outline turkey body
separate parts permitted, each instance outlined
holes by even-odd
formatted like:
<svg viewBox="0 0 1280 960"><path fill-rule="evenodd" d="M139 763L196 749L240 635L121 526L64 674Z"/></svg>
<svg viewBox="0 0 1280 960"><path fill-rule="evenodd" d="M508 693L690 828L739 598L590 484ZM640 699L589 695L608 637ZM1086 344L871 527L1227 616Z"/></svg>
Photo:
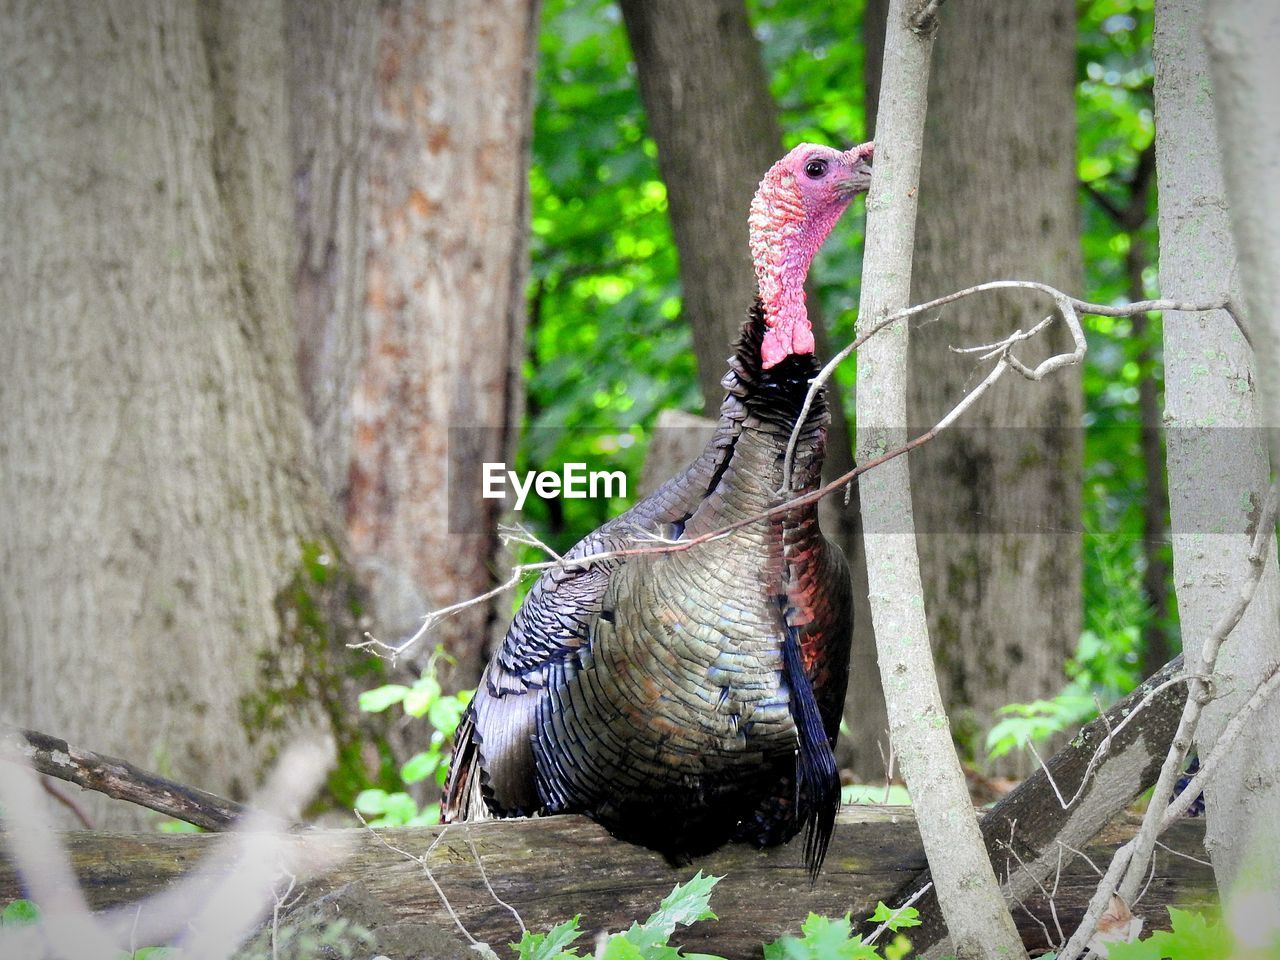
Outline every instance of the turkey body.
<svg viewBox="0 0 1280 960"><path fill-rule="evenodd" d="M723 381L726 393L715 434L697 461L645 499L583 539L567 559L620 550L635 554L546 571L532 588L486 672L461 724L443 804L445 820L568 812L586 813L619 838L655 849L679 862L733 840L777 845L806 828L805 862L815 874L825 852L839 802L839 781L832 752L844 699L851 625L850 585L844 558L818 528L815 504L751 523L685 551L652 552L653 539L686 540L764 512L780 502L786 446L817 364L812 354L794 355L765 371L759 357L766 320L757 300ZM819 481L828 416L824 399L817 397L799 436L789 497L813 490Z"/></svg>

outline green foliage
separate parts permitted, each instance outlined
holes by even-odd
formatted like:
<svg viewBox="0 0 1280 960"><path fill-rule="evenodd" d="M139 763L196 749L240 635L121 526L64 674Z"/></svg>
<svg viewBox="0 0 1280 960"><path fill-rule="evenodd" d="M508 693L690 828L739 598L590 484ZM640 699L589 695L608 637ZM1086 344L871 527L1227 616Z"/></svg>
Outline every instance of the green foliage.
<svg viewBox="0 0 1280 960"><path fill-rule="evenodd" d="M708 954L686 954L668 943L678 927L718 918L710 908L710 895L721 878L703 875L700 870L689 882L677 885L645 922L633 924L626 932L609 935L596 955L614 960L721 960ZM909 942L900 936L881 953L875 947L865 944L861 936L852 935L850 916L832 920L811 913L802 925L800 937L786 936L764 947L765 960L902 960L910 950ZM580 917L575 917L543 933L526 932L520 942L511 945L520 960L580 960L580 954L572 946L582 934L579 928ZM918 913L912 908L904 908L887 924L891 932L919 924ZM894 912L881 902L873 919L879 922L888 921Z"/></svg>
<svg viewBox="0 0 1280 960"><path fill-rule="evenodd" d="M852 935L850 915L835 920L810 913L801 929L802 937L785 936L764 948L764 960L882 960L882 954L877 947L866 943L861 935ZM884 950L883 960L899 960L909 952L911 944L903 937L898 937ZM913 924L896 922L889 925L891 931L899 927Z"/></svg>
<svg viewBox="0 0 1280 960"><path fill-rule="evenodd" d="M24 899L19 899L7 904L0 914L0 927L14 927L30 925L39 922L39 909L34 902Z"/></svg>
<svg viewBox="0 0 1280 960"><path fill-rule="evenodd" d="M894 932L911 927L920 926L919 912L916 908L908 906L895 909L888 906L882 901L878 901L876 910L869 919L871 923L884 923L890 931Z"/></svg>
<svg viewBox="0 0 1280 960"><path fill-rule="evenodd" d="M710 893L721 877L705 876L699 871L689 882L677 885L645 922L633 924L627 931L609 936L604 946L602 956L611 960L676 960L683 957L689 960L717 960L706 955L684 954L667 943L678 926L687 926L700 920L717 918L709 906ZM554 927L545 934L526 932L520 942L511 945L520 960L578 960L580 954L569 948L580 937L579 916Z"/></svg>
<svg viewBox="0 0 1280 960"><path fill-rule="evenodd" d="M1112 960L1215 960L1227 960L1235 955L1233 940L1230 932L1220 920L1212 919L1200 913L1169 908L1171 931L1155 931L1147 938L1131 943L1120 943L1109 945L1109 955ZM1280 955L1280 949L1274 949L1270 955Z"/></svg>
<svg viewBox="0 0 1280 960"><path fill-rule="evenodd" d="M399 768L399 779L404 784L412 784L433 778L437 786L442 786L447 778L451 747L466 706L475 691L467 690L445 695L436 674L436 665L445 652L438 648L419 677L412 685L386 684L364 692L358 697L361 710L373 713L383 712L398 704L409 718L425 718L431 730L428 748L412 756ZM388 826L432 825L440 821L439 803L428 804L420 809L408 791L367 788L354 798L354 808L369 819L369 826L383 827Z"/></svg>

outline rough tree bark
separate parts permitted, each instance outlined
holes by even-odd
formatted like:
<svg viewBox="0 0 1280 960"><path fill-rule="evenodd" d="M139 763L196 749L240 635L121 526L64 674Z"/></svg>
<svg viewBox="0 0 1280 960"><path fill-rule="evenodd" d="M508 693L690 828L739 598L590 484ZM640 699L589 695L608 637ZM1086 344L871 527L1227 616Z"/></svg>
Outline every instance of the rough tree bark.
<svg viewBox="0 0 1280 960"><path fill-rule="evenodd" d="M1280 179L1280 113L1274 100L1280 85L1280 9L1226 0L1211 0L1205 17L1222 165L1234 234L1246 317L1254 346L1258 376L1256 406L1260 424L1267 430L1272 466L1280 463ZM1209 802L1216 804L1209 821L1213 858L1220 885L1228 894L1261 892L1274 899L1280 890L1280 722L1280 702L1273 701L1259 722L1266 735L1256 737L1237 759L1236 772L1248 778L1242 782L1223 782L1209 793ZM1280 658L1277 582L1273 563L1271 601L1255 631L1242 639L1236 630L1233 664L1246 691ZM1270 917L1272 936L1278 919ZM1223 881L1236 883L1236 889L1227 888ZM1201 737L1206 750L1213 741Z"/></svg>
<svg viewBox="0 0 1280 960"><path fill-rule="evenodd" d="M746 214L762 174L782 155L782 136L777 112L743 0L712 0L692 4L677 0L620 0L649 125L659 149L659 167L667 188L670 215L679 253L684 312L692 328L706 411L714 417L723 399L721 380L731 345L757 287L747 246ZM873 665L875 656L857 522L859 511L855 498L846 509L838 498L829 498L819 507L825 532L840 543L851 563L855 590L853 663L846 712L850 734L840 742L841 763L871 779L884 773L879 747L886 725L883 698ZM828 395L833 413L823 477L831 480L853 466L848 420L837 390ZM811 297L810 308L819 357L830 356L825 326Z"/></svg>
<svg viewBox="0 0 1280 960"><path fill-rule="evenodd" d="M980 749L1001 705L1055 696L1063 684L1062 663L1075 649L1081 626L1081 386L1078 366L1034 387L1014 377L999 384L960 426L911 457L911 480L927 612L943 696L961 744ZM990 0L948 8L931 72L912 297L918 303L992 278L1031 278L1071 292L1082 286L1075 156L1075 21L1073 0ZM910 423L932 424L961 397L973 378L974 359L953 354L947 347L986 343L1027 324L1025 296L1014 293L964 301L942 311L941 322L917 326L910 337ZM1002 772L1026 776L1033 761L1023 751L995 763ZM1068 340L1062 327L1049 342L1056 353Z"/></svg>
<svg viewBox="0 0 1280 960"><path fill-rule="evenodd" d="M1230 318L1222 311L1210 314L1169 313L1165 315L1166 414L1175 580L1186 658L1193 663L1212 627L1248 574L1250 541L1270 478L1270 461L1260 415L1253 352ZM1203 39L1204 5L1200 0L1162 0L1157 4L1154 45L1158 183L1161 245L1160 284L1164 297L1220 297L1237 280L1234 246L1214 116L1214 96L1207 80L1209 64ZM1273 699L1257 714L1258 735L1238 742L1221 774L1206 789L1208 828L1206 841L1222 891L1229 894L1251 852L1273 851L1265 867L1276 890L1275 824L1280 820L1280 703ZM1251 606L1218 655L1214 690L1220 695L1206 706L1196 735L1201 754L1211 749L1220 732L1280 654L1280 585L1273 550ZM1233 114L1227 130L1259 123L1259 116ZM1253 214L1262 198L1249 192L1240 197ZM1243 29L1246 34L1260 29L1255 6ZM1248 182L1263 171L1249 169Z"/></svg>
<svg viewBox="0 0 1280 960"><path fill-rule="evenodd" d="M8 335L0 366L0 646L0 701L7 719L54 730L234 797L244 795L277 745L303 730L331 728L340 646L328 605L335 584L348 584L329 539L336 526L310 457L296 369L290 290L292 218L285 71L285 15L282 1L237 6L172 0L121 9L72 3L6 4L0 12L0 109L7 125L0 151L0 199L6 212L0 242L0 302ZM100 807L101 824L137 823L130 808Z"/></svg>
<svg viewBox="0 0 1280 960"><path fill-rule="evenodd" d="M369 153L379 21L378 0L287 0L289 115L297 248L293 274L298 365L305 410L311 423L316 463L326 490L337 505L344 502L349 479L352 439L352 396L363 353L366 239L368 231Z"/></svg>
<svg viewBox="0 0 1280 960"><path fill-rule="evenodd" d="M959 958L1014 958L1026 955L992 869L970 804L964 776L955 753L932 664L913 521L908 463L900 457L863 476L861 483L869 587L882 681L888 706L890 732L911 796L944 918ZM868 216L859 320L861 330L907 305L910 291L917 201L931 56L936 21L917 26L910 21L920 5L912 0L891 0L888 12L876 136L876 169L867 203ZM899 322L861 347L857 388L858 460L865 460L902 444L907 438L908 326Z"/></svg>
<svg viewBox="0 0 1280 960"><path fill-rule="evenodd" d="M455 0L433 3L404 0L383 5L373 135L367 314L369 346L357 389L348 527L353 549L371 584L383 633L396 637L415 628L424 612L480 594L489 588L499 546L495 528L502 501L481 498L479 462L510 461L520 411L527 248L529 135L539 3L535 0L503 0L478 6ZM458 663L447 680L456 686L475 683L496 618L494 605L477 605L442 623L427 642L442 644Z"/></svg>

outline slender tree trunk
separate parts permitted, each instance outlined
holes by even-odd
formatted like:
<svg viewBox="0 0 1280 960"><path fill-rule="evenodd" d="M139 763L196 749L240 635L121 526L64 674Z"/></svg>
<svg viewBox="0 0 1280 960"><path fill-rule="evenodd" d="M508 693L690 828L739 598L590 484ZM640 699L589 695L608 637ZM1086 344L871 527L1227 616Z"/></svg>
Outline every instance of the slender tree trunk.
<svg viewBox="0 0 1280 960"><path fill-rule="evenodd" d="M1054 696L1063 684L1062 663L1074 651L1081 629L1081 392L1079 367L1033 387L1015 377L1002 381L960 425L911 457L913 499L929 623L945 701L961 744L978 754L1000 706ZM1075 154L1075 21L1073 0L990 0L950 8L935 51L920 189L920 214L912 296L919 303L992 278L1034 279L1074 292L1082 282ZM952 353L947 347L987 343L1034 322L1024 295L974 298L941 310L941 322L919 326L911 336L909 418L914 425L931 425L959 399L974 379L974 359ZM996 764L1003 772L1027 775L1032 758L1016 753ZM1066 345L1065 329L1054 349Z"/></svg>
<svg viewBox="0 0 1280 960"><path fill-rule="evenodd" d="M1210 314L1167 313L1165 317L1166 411L1175 575L1185 654L1193 663L1216 618L1228 607L1248 573L1250 541L1270 479L1270 464L1260 412L1252 350L1225 312ZM1160 281L1163 295L1184 300L1220 297L1236 275L1236 259L1214 114L1214 92L1208 85L1209 62L1202 36L1206 13L1200 0L1162 0L1157 4L1154 49L1161 248ZM1280 822L1280 701L1272 699L1255 719L1258 735L1239 740L1222 771L1206 788L1208 831L1206 842L1223 893L1230 893L1251 852L1258 853L1273 896L1277 887L1276 824ZM1201 753L1209 751L1231 716L1249 698L1261 675L1280 658L1280 587L1273 550L1252 603L1219 654L1214 687L1218 697L1206 705L1196 736ZM1264 192L1236 194L1249 209L1236 212L1242 221L1252 216L1274 186L1258 168L1244 167L1248 183L1256 176ZM1265 121L1261 116L1232 114L1222 129L1237 133ZM1250 16L1237 38L1264 30L1268 15ZM1267 300L1252 301L1253 287L1249 307L1266 311ZM1274 367L1258 371L1274 379ZM1262 324L1275 322L1263 312Z"/></svg>
<svg viewBox="0 0 1280 960"><path fill-rule="evenodd" d="M1000 891L973 812L963 774L954 751L931 657L912 514L911 481L906 460L900 457L862 477L867 565L881 676L888 704L890 731L913 802L939 900L958 958L1018 958L1026 955ZM934 26L911 25L910 18L920 5L912 0L891 0L887 19L883 74L878 112L876 166L867 203L868 217L859 321L862 330L907 304L911 280L918 190ZM901 445L907 434L908 327L903 322L870 339L860 350L857 398L859 460Z"/></svg>
<svg viewBox="0 0 1280 960"><path fill-rule="evenodd" d="M504 0L478 5L455 0L401 0L383 4L377 80L377 105L373 132L367 316L369 349L358 383L348 525L352 544L373 586L381 632L392 639L415 628L424 612L478 595L490 586L499 548L495 527L502 501L482 498L479 463L510 461L520 412L527 266L528 163L538 0ZM479 604L443 622L427 643L442 645L457 661L451 683L464 686L477 680L490 634L497 628L496 606Z"/></svg>
<svg viewBox="0 0 1280 960"><path fill-rule="evenodd" d="M311 460L296 369L289 284L292 256L284 3L240 5L160 0L126 8L68 3L6 4L0 12L0 111L7 123L0 149L0 197L5 211L0 243L0 302L8 335L0 358L0 641L0 702L8 719L49 730L232 797L243 796L278 745L302 731L334 729L342 640L329 601L348 584L330 538L336 526ZM100 826L134 823L133 811L114 806L95 817Z"/></svg>
<svg viewBox="0 0 1280 960"><path fill-rule="evenodd" d="M352 443L352 398L364 347L365 266L368 230L369 153L379 21L378 0L288 0L286 6L289 65L289 113L297 248L293 274L298 365L305 409L312 428L317 465L326 490L336 504L344 503L349 479Z"/></svg>
<svg viewBox="0 0 1280 960"><path fill-rule="evenodd" d="M691 323L706 411L714 416L723 399L722 379L729 351L757 288L747 245L746 213L761 177L782 154L782 137L777 112L743 0L709 0L692 4L676 0L620 0L650 127L659 148L659 167L667 187L670 215L679 253L684 312ZM835 497L820 506L823 529L842 546L850 562L854 584L854 646L846 714L850 735L839 744L841 763L867 779L882 774L879 745L886 728L883 695L872 666L875 655L857 523L859 514L856 495L847 508ZM848 423L838 391L828 394L833 415L823 473L827 480L848 471L854 465ZM811 296L809 305L819 356L830 356L825 327Z"/></svg>
<svg viewBox="0 0 1280 960"><path fill-rule="evenodd" d="M1280 9L1230 1L1209 0L1207 33L1225 185L1230 207L1246 316L1254 345L1260 421L1267 431L1273 469L1280 461L1280 186L1276 161L1280 153L1280 117L1275 98L1280 85ZM1280 893L1280 703L1273 700L1244 756L1235 758L1245 781L1221 784L1211 795L1211 802L1221 803L1208 821L1212 839L1218 842L1213 858L1220 889L1239 898L1229 911L1239 931L1250 928L1273 943L1279 919L1274 913L1261 923L1248 923L1258 891L1273 902ZM1257 631L1246 638L1250 644L1235 651L1242 681L1255 684L1280 657L1280 625L1277 621L1276 577L1272 577L1271 605Z"/></svg>

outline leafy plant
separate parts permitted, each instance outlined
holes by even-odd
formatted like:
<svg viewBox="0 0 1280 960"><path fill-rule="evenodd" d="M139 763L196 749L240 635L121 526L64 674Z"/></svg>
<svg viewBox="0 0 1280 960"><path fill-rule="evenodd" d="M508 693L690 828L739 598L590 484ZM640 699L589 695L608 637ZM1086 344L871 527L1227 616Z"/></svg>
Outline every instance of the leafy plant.
<svg viewBox="0 0 1280 960"><path fill-rule="evenodd" d="M366 712L378 713L399 705L407 716L426 719L432 729L428 748L410 757L400 768L400 778L407 785L433 778L437 785L443 785L447 776L450 757L449 751L466 706L475 691L460 691L455 694L445 694L436 675L437 661L445 655L442 649L437 649L419 678L411 685L387 684L363 692L359 698L359 707ZM439 804L432 803L420 808L409 792L373 788L360 791L355 800L355 807L362 815L374 818L368 822L372 827L438 824L440 817Z"/></svg>
<svg viewBox="0 0 1280 960"><path fill-rule="evenodd" d="M14 927L34 924L39 921L39 910L36 904L30 900L18 899L6 905L0 915L0 927Z"/></svg>
<svg viewBox="0 0 1280 960"><path fill-rule="evenodd" d="M705 876L699 871L689 882L677 885L644 923L634 923L627 931L609 935L595 950L595 956L615 960L723 960L711 954L685 953L669 944L677 928L703 920L718 919L710 907L710 894L721 877ZM835 920L811 913L802 925L800 937L785 936L763 947L765 960L903 960L910 950L910 943L901 935L881 952L852 933L850 916ZM579 917L575 916L543 933L526 932L519 942L511 945L519 960L582 960L573 944L580 938ZM914 908L905 908L895 912L881 902L872 920L886 923L892 932L919 924L918 913Z"/></svg>
<svg viewBox="0 0 1280 960"><path fill-rule="evenodd" d="M1171 931L1155 931L1147 938L1130 943L1108 944L1108 954L1111 960L1205 960L1227 960L1235 955L1233 940L1230 932L1220 920L1210 918L1198 912L1180 910L1170 906ZM1271 956L1280 955L1280 944L1274 944Z"/></svg>
<svg viewBox="0 0 1280 960"><path fill-rule="evenodd" d="M646 921L634 924L625 932L610 935L596 955L611 960L675 960L682 957L692 960L719 960L708 955L683 953L667 944L678 926L687 926L700 920L717 918L709 906L710 892L721 877L705 876L700 871L686 884L678 884ZM581 935L578 925L580 917L576 916L543 934L526 932L520 941L512 946L520 960L579 960L579 954L570 947Z"/></svg>

